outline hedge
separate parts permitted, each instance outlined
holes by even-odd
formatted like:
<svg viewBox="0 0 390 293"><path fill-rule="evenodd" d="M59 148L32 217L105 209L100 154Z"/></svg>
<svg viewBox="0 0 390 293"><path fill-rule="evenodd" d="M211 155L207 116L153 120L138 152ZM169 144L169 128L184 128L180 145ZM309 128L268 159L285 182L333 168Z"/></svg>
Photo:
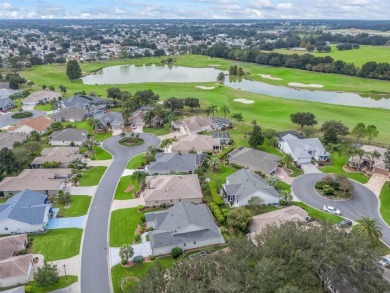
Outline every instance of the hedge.
<svg viewBox="0 0 390 293"><path fill-rule="evenodd" d="M210 191L212 198L215 204L217 204L219 206L224 204L224 202L222 198L218 195L216 188L215 182L211 181L209 183Z"/></svg>

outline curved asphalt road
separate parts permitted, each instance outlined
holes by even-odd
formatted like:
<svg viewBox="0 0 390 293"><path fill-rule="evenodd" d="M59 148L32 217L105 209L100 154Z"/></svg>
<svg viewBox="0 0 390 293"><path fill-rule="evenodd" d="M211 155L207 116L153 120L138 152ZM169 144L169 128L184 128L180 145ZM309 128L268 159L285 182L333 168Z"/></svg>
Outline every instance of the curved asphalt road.
<svg viewBox="0 0 390 293"><path fill-rule="evenodd" d="M118 144L120 137L115 136L104 141L103 147L113 155L113 161L101 180L92 202L85 229L83 241L81 265L81 292L86 293L106 293L111 292L109 273L108 255L109 251L108 246L108 221L110 214L110 207L118 181L129 160L134 156L145 151L149 145L157 146L160 141L156 136L148 134L140 134L140 137L146 142L142 145L134 147L124 147Z"/></svg>
<svg viewBox="0 0 390 293"><path fill-rule="evenodd" d="M0 116L0 128L16 124L20 121L27 118L19 119L15 119L11 117L16 112L11 112L1 115ZM45 116L48 114L44 111L36 110L30 110L26 112L30 112L33 113L33 116L28 118L35 118L41 116Z"/></svg>
<svg viewBox="0 0 390 293"><path fill-rule="evenodd" d="M340 210L343 216L355 221L356 220L364 216L368 216L376 219L379 221L382 228L382 240L388 245L390 245L390 228L381 218L378 211L378 200L374 193L366 187L359 183L352 181L354 185L353 197L349 200L343 201L331 200L320 196L314 191L316 182L320 181L326 174L306 174L298 177L292 182L292 190L294 195L307 204L313 207L320 209L325 205L330 205Z"/></svg>

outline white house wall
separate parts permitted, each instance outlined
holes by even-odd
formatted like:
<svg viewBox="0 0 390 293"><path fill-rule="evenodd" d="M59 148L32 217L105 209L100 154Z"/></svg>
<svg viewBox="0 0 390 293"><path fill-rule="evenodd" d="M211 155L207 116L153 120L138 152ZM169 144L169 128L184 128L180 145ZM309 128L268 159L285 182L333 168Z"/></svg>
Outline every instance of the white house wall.
<svg viewBox="0 0 390 293"><path fill-rule="evenodd" d="M34 225L17 221L10 219L6 219L1 222L0 223L0 235L18 234L23 233L29 233L40 232L44 231L42 224ZM5 230L6 227L8 227L8 230Z"/></svg>

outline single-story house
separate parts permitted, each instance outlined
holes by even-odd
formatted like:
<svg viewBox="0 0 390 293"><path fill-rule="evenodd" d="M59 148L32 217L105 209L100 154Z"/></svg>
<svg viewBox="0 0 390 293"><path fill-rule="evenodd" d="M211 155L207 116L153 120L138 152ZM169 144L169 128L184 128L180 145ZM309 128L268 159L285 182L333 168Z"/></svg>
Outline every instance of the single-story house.
<svg viewBox="0 0 390 293"><path fill-rule="evenodd" d="M277 135L280 141L281 140L287 140L295 137L296 138L300 139L304 139L304 137L302 133L295 131L284 131L282 132L278 132Z"/></svg>
<svg viewBox="0 0 390 293"><path fill-rule="evenodd" d="M69 107L71 108L65 108L60 110L52 115L51 118L53 121L66 122L78 122L83 121L86 117L88 113L88 109L73 107Z"/></svg>
<svg viewBox="0 0 390 293"><path fill-rule="evenodd" d="M218 117L211 117L211 119L213 122L214 123L213 128L216 130L223 130L231 128L233 126L232 121L226 118Z"/></svg>
<svg viewBox="0 0 390 293"><path fill-rule="evenodd" d="M41 103L45 104L53 100L53 99L57 99L61 97L61 94L57 92L48 90L41 90L31 94L24 99L23 100L23 105L27 105L34 106Z"/></svg>
<svg viewBox="0 0 390 293"><path fill-rule="evenodd" d="M330 154L326 151L324 147L318 138L300 138L299 136L289 133L279 138L279 148L282 152L287 154L291 154L295 162L299 164L311 163L311 160L314 159L318 161L326 161L330 159Z"/></svg>
<svg viewBox="0 0 390 293"><path fill-rule="evenodd" d="M66 128L66 129L58 131L53 132L49 137L50 143L51 145L62 146L69 146L73 145L76 146L80 146L85 142L87 141L88 137L88 135L86 131L81 129L70 128Z"/></svg>
<svg viewBox="0 0 390 293"><path fill-rule="evenodd" d="M367 153L372 153L373 151L377 151L381 156L378 158L372 158L368 155L366 154L362 157L361 158L357 155L350 157L348 161L348 165L353 168L358 169L370 168L372 166L373 170L371 171L374 173L381 174L386 176L390 176L390 173L384 161L384 157L386 150L387 149L379 147L368 145L364 145L360 148L362 149Z"/></svg>
<svg viewBox="0 0 390 293"><path fill-rule="evenodd" d="M70 107L83 108L89 110L89 113L94 114L101 113L105 111L107 105L115 104L114 100L92 96L82 95L77 95L75 96L70 98L64 99L61 100L61 108L72 108Z"/></svg>
<svg viewBox="0 0 390 293"><path fill-rule="evenodd" d="M81 160L83 157L83 155L79 153L79 147L56 147L52 148L47 148L43 149L40 156L35 158L30 165L30 168L34 169L41 168L45 162L58 162L60 163L59 167L64 168L68 168L69 164L76 160Z"/></svg>
<svg viewBox="0 0 390 293"><path fill-rule="evenodd" d="M133 112L133 113L129 119L129 121L127 121L135 126L145 126L144 117L147 111L146 109L142 108Z"/></svg>
<svg viewBox="0 0 390 293"><path fill-rule="evenodd" d="M205 154L196 154L184 153L186 154L178 153L158 153L155 157L156 161L151 163L147 166L146 166L145 170L149 175L158 174L162 175L165 174L183 173L194 174L195 170L199 167L203 165L205 158Z"/></svg>
<svg viewBox="0 0 390 293"><path fill-rule="evenodd" d="M214 124L211 118L198 116L195 116L181 120L176 121L172 123L172 128L178 130L182 133L186 135L191 135L196 134L199 132L212 130Z"/></svg>
<svg viewBox="0 0 390 293"><path fill-rule="evenodd" d="M157 256L170 253L173 248L178 247L184 250L194 249L208 246L221 244L225 243L220 231L215 222L209 210L205 204L196 205L185 202L180 202L166 210L148 213L145 214L147 228L153 228L154 230L148 232L153 255Z"/></svg>
<svg viewBox="0 0 390 293"><path fill-rule="evenodd" d="M281 157L276 155L270 154L265 152L250 148L245 147L241 147L234 150L227 155L228 162L235 164L254 171L259 171L264 174L269 175L273 174L276 170Z"/></svg>
<svg viewBox="0 0 390 293"><path fill-rule="evenodd" d="M15 142L19 142L21 143L27 140L27 139L29 135L26 133L14 133L4 132L0 132L0 149L5 148L7 148L12 149Z"/></svg>
<svg viewBox="0 0 390 293"><path fill-rule="evenodd" d="M167 149L167 153L176 152L186 153L191 152L201 153L208 152L219 152L221 149L221 144L219 139L215 138L205 135L193 134L195 135L190 135L181 137L178 141L172 143Z"/></svg>
<svg viewBox="0 0 390 293"><path fill-rule="evenodd" d="M8 97L0 97L0 111L5 112L15 107L15 102Z"/></svg>
<svg viewBox="0 0 390 293"><path fill-rule="evenodd" d="M39 132L37 133L42 134L46 132L49 128L52 123L52 119L43 116L39 116L35 118L28 118L21 121L16 125L8 128L7 131L10 132L26 133L29 134L34 131Z"/></svg>
<svg viewBox="0 0 390 293"><path fill-rule="evenodd" d="M307 212L301 208L297 206L290 206L278 210L266 213L252 217L251 223L249 227L250 235L249 233L249 237L253 242L256 235L261 233L268 226L274 225L278 227L287 222L308 222L309 216Z"/></svg>
<svg viewBox="0 0 390 293"><path fill-rule="evenodd" d="M247 205L249 200L253 197L257 197L263 200L265 204L278 204L280 195L275 188L269 185L265 179L263 179L257 174L247 169L241 169L236 172L230 175L226 178L226 182L227 183L223 184L222 192L224 199L234 207L243 206Z"/></svg>
<svg viewBox="0 0 390 293"><path fill-rule="evenodd" d="M0 88L0 98L4 98L5 97L9 98L11 96L20 92L19 90L15 90L7 88Z"/></svg>
<svg viewBox="0 0 390 293"><path fill-rule="evenodd" d="M10 196L19 192L23 190L28 189L50 195L57 195L58 190L62 190L65 186L65 181L72 177L72 169L68 168L52 168L50 169L26 169L21 172L18 176L9 176L3 179L0 183L0 197Z"/></svg>
<svg viewBox="0 0 390 293"><path fill-rule="evenodd" d="M101 124L102 125L110 129L116 130L121 129L123 129L124 125L124 119L121 113L117 112L107 112L103 114L94 115L96 116L94 118L99 120Z"/></svg>
<svg viewBox="0 0 390 293"><path fill-rule="evenodd" d="M224 145L228 144L230 142L231 138L230 133L228 132L224 132L218 131L220 132L213 132L211 133L211 137L218 139L219 139L221 144Z"/></svg>
<svg viewBox="0 0 390 293"><path fill-rule="evenodd" d="M144 191L141 195L145 202L145 206L150 207L164 205L172 205L178 202L184 201L197 204L202 203L203 197L198 176L194 173L189 175L164 175L146 176L146 187Z"/></svg>
<svg viewBox="0 0 390 293"><path fill-rule="evenodd" d="M0 237L0 261L11 257L15 255L15 253L21 252L27 248L28 239L27 238L27 234L19 234L17 235L10 236L4 237Z"/></svg>
<svg viewBox="0 0 390 293"><path fill-rule="evenodd" d="M4 204L0 204L0 235L9 234L32 233L42 232L47 229L47 225L52 213L52 204L48 202L48 196L38 192L26 189L7 199L7 200Z"/></svg>

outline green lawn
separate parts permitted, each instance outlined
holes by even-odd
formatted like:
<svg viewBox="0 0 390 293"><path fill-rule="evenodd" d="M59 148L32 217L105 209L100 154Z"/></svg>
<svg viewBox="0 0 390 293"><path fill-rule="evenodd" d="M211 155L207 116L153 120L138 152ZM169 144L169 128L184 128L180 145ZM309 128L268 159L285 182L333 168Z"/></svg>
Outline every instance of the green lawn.
<svg viewBox="0 0 390 293"><path fill-rule="evenodd" d="M78 128L76 129L81 129L85 130L90 133L92 133L92 126L90 125L88 125L88 121L86 120L78 122L61 122L64 127L71 125L73 127Z"/></svg>
<svg viewBox="0 0 390 293"><path fill-rule="evenodd" d="M117 187L115 194L115 198L113 199L120 200L133 199L134 197L134 192L138 191L140 186L139 185L138 181L132 176L122 176L120 180ZM129 192L125 192L125 191L130 185L134 185L134 189Z"/></svg>
<svg viewBox="0 0 390 293"><path fill-rule="evenodd" d="M386 182L383 187L380 194L380 212L382 217L387 224L390 225L390 183L388 182Z"/></svg>
<svg viewBox="0 0 390 293"><path fill-rule="evenodd" d="M91 201L91 197L89 196L71 195L71 205L70 207L65 209L63 204L58 201L58 199L53 208L60 208L59 214L65 217L76 217L86 215Z"/></svg>
<svg viewBox="0 0 390 293"><path fill-rule="evenodd" d="M291 192L291 186L288 184L282 181L281 180L277 187L278 190L285 190Z"/></svg>
<svg viewBox="0 0 390 293"><path fill-rule="evenodd" d="M288 176L292 177L296 177L303 174L304 173L303 170L296 167L295 166L294 164L290 163L288 163L288 169L290 169L293 173Z"/></svg>
<svg viewBox="0 0 390 293"><path fill-rule="evenodd" d="M112 159L112 155L106 151L100 146L99 146L95 148L95 152L92 156L92 160L108 160Z"/></svg>
<svg viewBox="0 0 390 293"><path fill-rule="evenodd" d="M141 165L146 163L145 156L144 154L140 154L135 156L128 162L126 169L136 169L141 166Z"/></svg>
<svg viewBox="0 0 390 293"><path fill-rule="evenodd" d="M51 105L50 103L46 103L48 104L44 104L36 105L34 108L34 110L38 110L45 111L45 112L50 111L52 110Z"/></svg>
<svg viewBox="0 0 390 293"><path fill-rule="evenodd" d="M137 264L127 268L123 267L119 264L115 266L111 269L111 274L114 291L116 293L124 292L120 286L122 280L126 277L130 277L130 276L134 277L141 278L148 272L151 267L157 265L155 264L160 264L163 268L167 268L171 267L174 263L173 257L163 257L159 258L153 262L146 262L139 264ZM135 284L137 283L132 283Z"/></svg>
<svg viewBox="0 0 390 293"><path fill-rule="evenodd" d="M346 172L343 168L346 164L348 160L349 159L345 156L341 155L337 153L333 153L331 156L331 159L334 165L330 165L322 167L319 169L325 173L331 173L344 175L351 179L355 180L363 184L368 182L369 178L370 177L368 177L362 173L354 173Z"/></svg>
<svg viewBox="0 0 390 293"><path fill-rule="evenodd" d="M46 261L51 261L69 258L79 254L80 247L82 234L83 230L76 228L68 228L64 229L58 229L50 230L44 234L28 235L34 239L30 248L29 249L32 253L37 254L43 254Z"/></svg>
<svg viewBox="0 0 390 293"><path fill-rule="evenodd" d="M221 188L222 184L226 183L226 177L232 174L237 171L237 169L229 166L221 165L218 170L215 171L215 172L209 168L206 173L206 176L216 183L216 187L217 189Z"/></svg>
<svg viewBox="0 0 390 293"><path fill-rule="evenodd" d="M314 52L308 53L316 56L320 56L322 57L327 56L331 56L335 60L341 60L348 63L352 63L360 67L365 63L369 61L381 62L385 62L390 63L390 48L386 46L375 46L361 45L359 49L341 51L337 50L336 45L331 45L332 50L328 53L322 53ZM301 55L309 52L294 51L285 49L278 49L273 51L284 54L296 54Z"/></svg>
<svg viewBox="0 0 390 293"><path fill-rule="evenodd" d="M111 137L112 137L112 132L106 132L104 133L93 133L93 136L96 141L100 141L101 142Z"/></svg>
<svg viewBox="0 0 390 293"><path fill-rule="evenodd" d="M35 281L30 281L27 285L33 286L32 287L32 292L35 293L44 293L49 292L60 289L65 288L78 281L78 277L77 276L67 275L66 277L64 276L60 276L59 279L58 283L54 284L54 285L43 288L39 287L37 287ZM62 267L58 267L59 271L64 269Z"/></svg>
<svg viewBox="0 0 390 293"><path fill-rule="evenodd" d="M83 176L80 179L79 186L94 186L99 184L100 180L102 177L107 168L108 167L100 166L96 166L98 167L94 167L86 171L82 171Z"/></svg>
<svg viewBox="0 0 390 293"><path fill-rule="evenodd" d="M328 221L334 224L336 224L342 220L343 220L343 218L339 216L330 214L311 207L302 202L294 202L291 204L298 206L302 208L308 212L309 216L317 220Z"/></svg>
<svg viewBox="0 0 390 293"><path fill-rule="evenodd" d="M157 136L168 134L172 131L171 130L169 126L169 123L167 123L163 126L165 127L156 128L152 127L148 128L143 128L143 132L146 133L151 133Z"/></svg>
<svg viewBox="0 0 390 293"><path fill-rule="evenodd" d="M119 247L125 244L132 243L134 240L134 233L138 224L140 220L141 214L137 210L137 208L132 208L128 209L122 209L111 212L110 231L110 247Z"/></svg>

